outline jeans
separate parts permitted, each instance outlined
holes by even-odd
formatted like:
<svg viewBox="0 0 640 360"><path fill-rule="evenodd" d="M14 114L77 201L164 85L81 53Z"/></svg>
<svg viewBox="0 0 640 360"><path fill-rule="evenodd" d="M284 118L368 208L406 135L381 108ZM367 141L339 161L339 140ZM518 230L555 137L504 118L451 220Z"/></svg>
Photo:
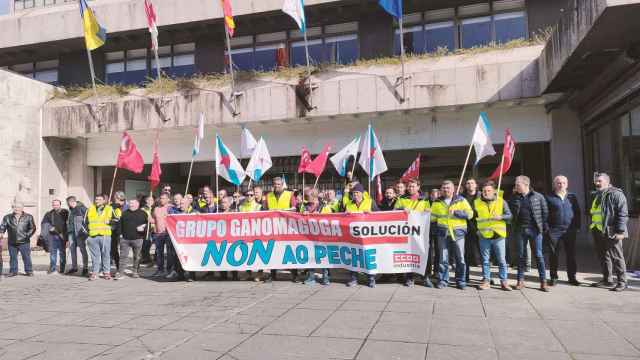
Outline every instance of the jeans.
<svg viewBox="0 0 640 360"><path fill-rule="evenodd" d="M32 263L30 253L31 252L29 243L24 244L18 244L20 245L9 244L8 247L10 258L10 274L18 274L18 252L21 256L24 264L24 269L27 274L33 272Z"/></svg>
<svg viewBox="0 0 640 360"><path fill-rule="evenodd" d="M519 229L518 236L518 248L519 256L517 280L521 282L524 278L525 269L527 261L527 248L530 243L535 256L541 283L545 280L545 262L543 254L543 236L537 229L528 227L529 228Z"/></svg>
<svg viewBox="0 0 640 360"><path fill-rule="evenodd" d="M166 233L159 233L157 234L153 234L153 238L155 245L156 265L158 271L165 271L165 246L169 247L170 241L169 235ZM166 268L168 269L168 265Z"/></svg>
<svg viewBox="0 0 640 360"><path fill-rule="evenodd" d="M597 230L592 232L598 257L600 262L604 281L613 282L613 275L616 275L619 284L626 284L626 265L622 246L623 240L617 240L609 238Z"/></svg>
<svg viewBox="0 0 640 360"><path fill-rule="evenodd" d="M167 260L166 269L169 272L173 271L180 272L181 266L178 257L172 242L167 234L166 247L166 256Z"/></svg>
<svg viewBox="0 0 640 360"><path fill-rule="evenodd" d="M55 272L58 258L58 254L60 258L60 272L64 272L65 267L66 263L66 252L64 239L58 235L50 235L50 263L49 272Z"/></svg>
<svg viewBox="0 0 640 360"><path fill-rule="evenodd" d="M3 269L3 265L2 248L2 244L0 240L0 276L2 276Z"/></svg>
<svg viewBox="0 0 640 360"><path fill-rule="evenodd" d="M87 244L86 246L87 240L85 236L77 237L74 234L70 234L69 237L70 241L69 245L69 249L71 256L72 265L72 269L78 269L78 265L77 250L79 249L82 257L83 265L83 269L88 269L88 261Z"/></svg>
<svg viewBox="0 0 640 360"><path fill-rule="evenodd" d="M434 276L438 273L439 256L438 237L434 234L430 234L429 239L430 243L428 253L427 266L425 274L425 278L431 277L433 274Z"/></svg>
<svg viewBox="0 0 640 360"><path fill-rule="evenodd" d="M466 268L464 252L465 248L465 240L464 236L453 241L450 236L438 237L438 245L440 253L440 258L438 276L437 276L439 283L449 284L449 252L451 252L456 263L456 281L459 286L465 286Z"/></svg>
<svg viewBox="0 0 640 360"><path fill-rule="evenodd" d="M568 280L576 280L577 265L575 248L576 238L576 232L571 230L563 233L557 240L554 247L552 245L550 256L550 279L558 279L558 266L559 254L563 246L565 252Z"/></svg>
<svg viewBox="0 0 640 360"><path fill-rule="evenodd" d="M91 272L94 274L101 272L104 274L109 274L110 272L111 261L110 257L111 251L111 236L107 235L100 235L93 237L89 237L88 242L89 251L91 256L92 264Z"/></svg>
<svg viewBox="0 0 640 360"><path fill-rule="evenodd" d="M325 268L321 269L317 269L321 271L322 281L326 281L326 282L330 281L329 269ZM307 272L307 277L306 281L315 281L315 275L316 269L310 269Z"/></svg>
<svg viewBox="0 0 640 360"><path fill-rule="evenodd" d="M504 238L492 239L486 239L480 235L479 240L480 249L482 260L482 270L484 281L491 281L491 251L493 250L494 255L499 265L499 277L501 281L507 281L507 265L505 255L505 246L506 242Z"/></svg>
<svg viewBox="0 0 640 360"><path fill-rule="evenodd" d="M133 248L133 271L137 273L139 270L140 257L143 241L143 239L127 240L123 238L120 241L120 248L119 269L124 270L125 264L129 254L129 248Z"/></svg>

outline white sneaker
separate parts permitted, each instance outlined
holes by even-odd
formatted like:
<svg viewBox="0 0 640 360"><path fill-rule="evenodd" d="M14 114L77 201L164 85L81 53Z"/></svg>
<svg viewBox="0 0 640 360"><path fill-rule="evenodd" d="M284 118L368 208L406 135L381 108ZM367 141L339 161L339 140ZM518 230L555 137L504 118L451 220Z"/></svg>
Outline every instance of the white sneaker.
<svg viewBox="0 0 640 360"><path fill-rule="evenodd" d="M172 272L168 274L165 278L166 279L172 280L177 278L178 276L177 272L175 271L170 271Z"/></svg>

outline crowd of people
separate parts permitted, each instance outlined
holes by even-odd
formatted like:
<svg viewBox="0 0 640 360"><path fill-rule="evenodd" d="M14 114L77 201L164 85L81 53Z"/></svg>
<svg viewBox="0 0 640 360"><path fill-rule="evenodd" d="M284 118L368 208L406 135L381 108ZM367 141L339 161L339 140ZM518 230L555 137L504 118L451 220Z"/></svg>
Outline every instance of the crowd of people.
<svg viewBox="0 0 640 360"><path fill-rule="evenodd" d="M482 273L477 289L487 290L494 284L491 273L492 262L498 266L499 289L507 291L524 289L525 274L531 266L531 257L535 258L541 290L546 292L558 283L558 260L560 252L564 249L567 267L568 283L575 286L581 285L576 276L576 238L583 217L576 194L569 192L567 178L561 175L553 178L553 192L544 195L531 189L529 177L518 176L508 202L492 180L479 185L474 179L468 179L461 190L450 180L443 181L440 187L423 194L419 179L400 181L385 189L383 200L377 203L358 181L349 176L341 197L333 190L319 191L308 186L300 191L288 191L282 178L277 177L272 180L272 191L265 193L261 186L254 186L242 194L235 192L230 196L223 188L216 193L208 186L201 188L196 197L177 193L168 185L162 187L159 197L143 196L126 200L124 192L116 191L113 202L105 195L96 195L93 204L86 206L72 196L66 199L68 209L64 209L60 200L52 200L52 209L42 217L40 241L50 252L49 273L66 272L66 248L70 249L72 264L65 274L74 274L80 271L77 252L82 256L82 275L93 281L98 278L119 280L123 278L130 250L134 253L130 277L140 277L140 266L155 266L154 279L194 281L198 274L183 270L167 231L166 218L171 214L249 212L273 210L298 211L303 214L320 213L360 213L397 210L431 212L431 221L429 254L426 274L405 274L401 279L405 286L413 287L418 279L424 286L442 289L455 282L456 288L465 289L470 280L469 266L481 265ZM600 173L593 178L595 188L588 213L589 226L602 270L603 280L591 285L621 292L627 288L626 269L621 243L628 237L626 197L621 190L612 186L608 174ZM10 259L9 278L18 275L18 253L22 258L26 275L33 276L30 254L30 239L37 232L33 217L25 212L23 204L15 202L12 213L4 216L0 225L0 233L7 233ZM277 279L278 271L272 269L269 273L247 271L248 280L270 282ZM301 281L309 285L317 282L315 269L302 274L290 269L293 282ZM517 268L516 284L508 284L509 248L516 248L516 255L510 258ZM350 272L346 286L356 286L360 279L359 273ZM320 284L330 284L330 270L320 269ZM376 276L370 274L361 278L370 287L376 287ZM548 279L544 253L548 253L550 275ZM199 278L216 278L216 273L208 272ZM219 272L218 279L228 279L228 272ZM239 280L239 272L231 272L232 280ZM451 282L449 272L455 268L455 279ZM380 274L381 278L391 278L390 274Z"/></svg>

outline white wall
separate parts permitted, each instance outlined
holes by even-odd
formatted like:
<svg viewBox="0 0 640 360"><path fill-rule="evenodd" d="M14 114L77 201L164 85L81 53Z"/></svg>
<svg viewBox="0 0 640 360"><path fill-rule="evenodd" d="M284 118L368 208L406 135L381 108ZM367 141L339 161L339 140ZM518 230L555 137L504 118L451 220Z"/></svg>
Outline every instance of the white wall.
<svg viewBox="0 0 640 360"><path fill-rule="evenodd" d="M303 144L309 147L311 152L317 153L325 143L332 144L334 149L339 149L365 130L367 125L371 121L385 150L397 150L419 148L431 148L468 145L481 109L418 115L396 112L376 117L363 116L308 122L304 120L288 123L279 122L272 125L252 125L250 129L256 137L263 136L267 142L272 156L287 156L298 155ZM551 140L551 122L542 105L484 109L488 114L494 129L493 138L494 143L502 143L504 129L510 127L517 142L538 142ZM164 163L189 162L190 158L194 132L193 128L161 130L160 160ZM92 166L114 166L121 134L110 133L87 139L87 165ZM239 151L241 130L239 126L227 126L220 128L209 126L206 130L205 140L200 154L195 161L206 161L214 158L213 140L216 132L220 133L227 146L237 153ZM129 132L133 138L147 163L151 163L152 147L155 136L155 130Z"/></svg>

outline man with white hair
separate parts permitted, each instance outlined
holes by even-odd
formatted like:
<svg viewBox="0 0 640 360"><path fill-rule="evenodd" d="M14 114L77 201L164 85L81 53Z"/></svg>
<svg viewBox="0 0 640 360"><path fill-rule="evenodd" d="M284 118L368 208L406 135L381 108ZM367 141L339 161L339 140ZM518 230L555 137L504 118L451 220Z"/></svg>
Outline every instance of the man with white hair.
<svg viewBox="0 0 640 360"><path fill-rule="evenodd" d="M564 246L566 258L567 272L569 283L578 287L580 283L576 278L577 269L575 243L576 243L576 234L581 226L581 214L580 209L576 195L568 191L568 179L562 175L557 175L553 181L553 191L546 198L549 210L549 222L550 277L547 285L555 286L558 279L558 259L560 251Z"/></svg>
<svg viewBox="0 0 640 360"><path fill-rule="evenodd" d="M18 252L21 256L24 264L25 275L29 276L33 276L33 271L30 253L30 239L36 231L36 226L32 215L24 212L24 204L18 201L14 201L12 213L4 216L0 225L0 234L8 233L8 247L10 258L10 272L8 277L12 277L18 275ZM0 273L2 268L0 259Z"/></svg>
<svg viewBox="0 0 640 360"><path fill-rule="evenodd" d="M590 211L591 217L590 229L593 236L598 257L601 263L603 280L591 285L597 287L609 287L613 285L613 274L617 275L617 284L609 290L620 292L627 288L626 271L626 265L624 257L622 244L624 239L628 237L627 223L628 219L628 209L627 200L621 189L613 187L610 182L610 177L605 173L595 173L594 178L594 183L596 190Z"/></svg>

